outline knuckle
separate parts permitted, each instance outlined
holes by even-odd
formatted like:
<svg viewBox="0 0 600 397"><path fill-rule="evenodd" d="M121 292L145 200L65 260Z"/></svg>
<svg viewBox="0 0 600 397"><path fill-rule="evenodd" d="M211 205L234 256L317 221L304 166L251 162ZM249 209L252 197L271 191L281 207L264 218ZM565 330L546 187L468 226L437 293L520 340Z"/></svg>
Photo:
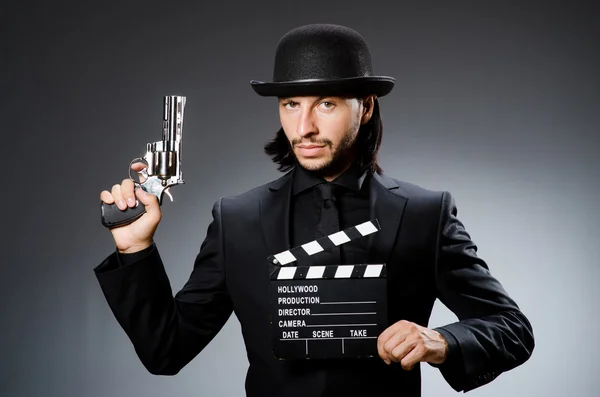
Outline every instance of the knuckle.
<svg viewBox="0 0 600 397"><path fill-rule="evenodd" d="M384 351L388 352L392 352L395 346L393 342L391 341L387 341L383 346Z"/></svg>
<svg viewBox="0 0 600 397"><path fill-rule="evenodd" d="M401 346L397 346L391 350L390 353L393 356L397 359L399 360L403 358L405 355L405 348Z"/></svg>

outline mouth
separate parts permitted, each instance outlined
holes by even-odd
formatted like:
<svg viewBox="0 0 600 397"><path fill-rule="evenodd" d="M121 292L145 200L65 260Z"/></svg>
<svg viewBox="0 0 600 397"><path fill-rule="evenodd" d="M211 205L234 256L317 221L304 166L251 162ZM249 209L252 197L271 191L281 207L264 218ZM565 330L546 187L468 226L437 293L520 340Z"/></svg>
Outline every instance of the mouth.
<svg viewBox="0 0 600 397"><path fill-rule="evenodd" d="M318 157L324 154L323 152L326 146L327 145L321 145L310 144L306 145L300 145L296 146L297 150L299 153L299 155L305 158L311 158Z"/></svg>

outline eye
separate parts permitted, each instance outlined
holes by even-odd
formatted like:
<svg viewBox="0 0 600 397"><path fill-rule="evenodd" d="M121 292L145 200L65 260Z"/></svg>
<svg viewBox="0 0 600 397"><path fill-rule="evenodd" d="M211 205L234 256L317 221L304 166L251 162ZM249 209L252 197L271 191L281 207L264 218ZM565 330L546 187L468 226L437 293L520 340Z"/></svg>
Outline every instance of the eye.
<svg viewBox="0 0 600 397"><path fill-rule="evenodd" d="M332 109L336 106L335 105L333 102L325 101L323 102L321 102L320 105L321 107L327 110Z"/></svg>
<svg viewBox="0 0 600 397"><path fill-rule="evenodd" d="M289 101L282 104L286 109L292 109L296 108L298 104L297 102Z"/></svg>

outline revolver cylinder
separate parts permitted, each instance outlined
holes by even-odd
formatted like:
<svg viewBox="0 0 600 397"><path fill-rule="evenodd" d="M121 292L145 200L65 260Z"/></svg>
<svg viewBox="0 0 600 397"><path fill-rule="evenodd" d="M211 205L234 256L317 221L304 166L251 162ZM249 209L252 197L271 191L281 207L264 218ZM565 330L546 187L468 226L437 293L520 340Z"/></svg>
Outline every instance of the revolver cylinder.
<svg viewBox="0 0 600 397"><path fill-rule="evenodd" d="M154 174L158 177L163 180L165 184L167 180L172 177L178 175L177 165L178 165L177 153L172 151L162 151L153 153Z"/></svg>

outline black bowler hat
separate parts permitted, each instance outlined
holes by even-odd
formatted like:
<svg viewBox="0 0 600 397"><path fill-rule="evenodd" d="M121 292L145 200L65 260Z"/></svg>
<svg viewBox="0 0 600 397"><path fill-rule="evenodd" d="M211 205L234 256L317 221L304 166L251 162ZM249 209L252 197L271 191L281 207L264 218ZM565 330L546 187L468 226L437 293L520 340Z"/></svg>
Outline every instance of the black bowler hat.
<svg viewBox="0 0 600 397"><path fill-rule="evenodd" d="M394 86L395 78L386 76L373 76L370 51L364 38L357 32L347 27L330 24L312 24L295 28L284 35L277 46L273 76L273 82L265 82L253 80L249 83L260 96L276 96L283 97L309 95L343 95L364 96L374 94L380 97L389 93Z"/></svg>

